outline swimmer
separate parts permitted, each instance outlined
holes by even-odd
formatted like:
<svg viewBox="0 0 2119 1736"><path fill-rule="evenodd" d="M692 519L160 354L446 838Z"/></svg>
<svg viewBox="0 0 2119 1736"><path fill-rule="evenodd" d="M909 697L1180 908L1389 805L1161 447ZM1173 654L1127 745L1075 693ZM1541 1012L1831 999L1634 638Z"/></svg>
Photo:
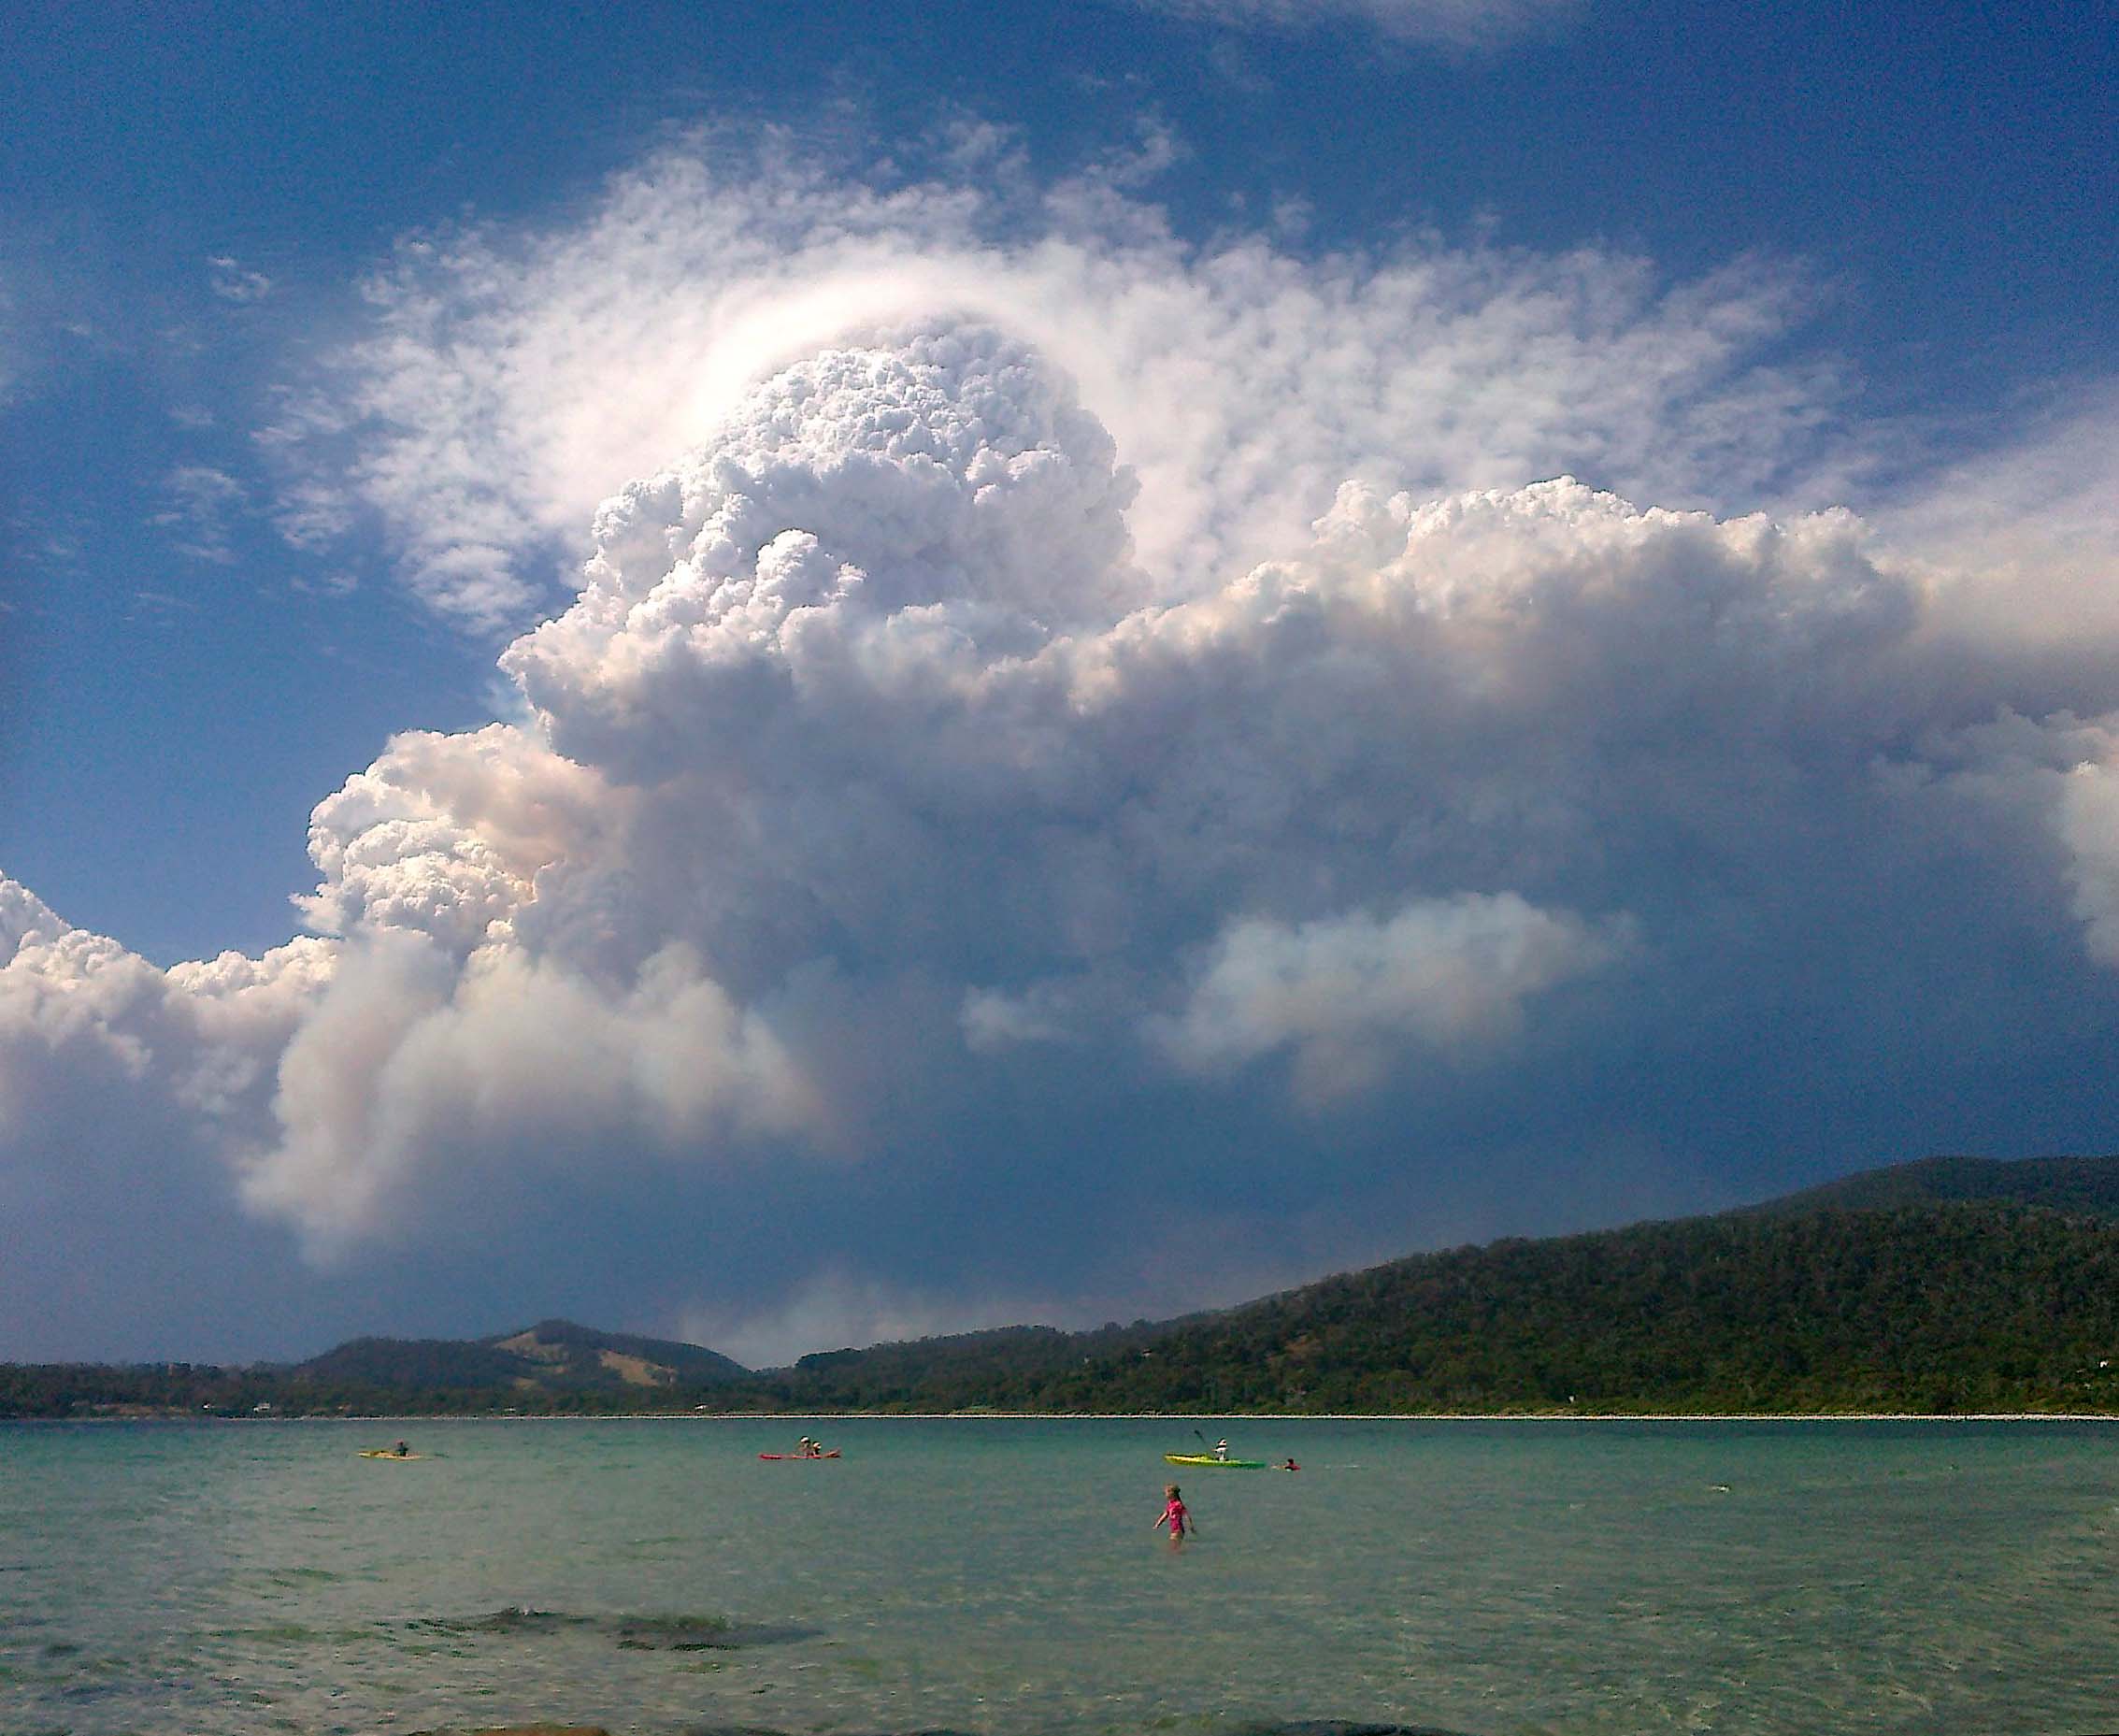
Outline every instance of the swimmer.
<svg viewBox="0 0 2119 1736"><path fill-rule="evenodd" d="M1166 1504L1153 1528L1159 1530L1167 1526L1172 1544L1182 1542L1188 1533L1196 1535L1196 1527L1181 1498L1179 1485L1166 1485Z"/></svg>

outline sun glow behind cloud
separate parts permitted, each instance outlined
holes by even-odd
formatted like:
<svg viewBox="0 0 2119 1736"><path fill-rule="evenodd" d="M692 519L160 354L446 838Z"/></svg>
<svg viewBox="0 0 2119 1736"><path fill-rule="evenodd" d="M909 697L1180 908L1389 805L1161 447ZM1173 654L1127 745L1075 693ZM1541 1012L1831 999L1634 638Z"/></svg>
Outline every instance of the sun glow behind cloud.
<svg viewBox="0 0 2119 1736"><path fill-rule="evenodd" d="M1099 170L1035 190L993 172L991 139L950 177L880 189L784 156L698 146L666 151L615 182L578 224L543 232L477 227L408 240L366 290L374 324L271 438L301 476L304 522L329 501L371 511L400 545L408 581L437 609L483 629L523 625L549 596L543 575L615 486L696 443L760 377L826 344L934 316L995 323L1065 373L1118 443L1144 495L1131 525L1143 568L1163 591L1216 584L1230 566L1297 547L1339 484L1352 476L1425 492L1514 483L1571 469L1634 496L1690 505L1747 506L1800 485L1803 468L1842 460L1815 432L1838 391L1827 364L1759 361L1802 315L1807 287L1787 269L1753 260L1674 287L1640 259L1583 249L1556 257L1414 240L1380 252L1304 258L1252 234L1191 247Z"/></svg>

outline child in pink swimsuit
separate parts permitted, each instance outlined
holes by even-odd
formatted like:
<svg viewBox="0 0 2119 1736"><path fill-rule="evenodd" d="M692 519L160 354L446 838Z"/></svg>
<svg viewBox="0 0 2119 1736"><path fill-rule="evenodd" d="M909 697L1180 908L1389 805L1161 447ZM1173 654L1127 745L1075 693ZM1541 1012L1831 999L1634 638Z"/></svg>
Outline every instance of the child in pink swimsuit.
<svg viewBox="0 0 2119 1736"><path fill-rule="evenodd" d="M1182 1542L1189 1528L1196 1533L1196 1527L1189 1527L1190 1514L1181 1499L1179 1486L1175 1485L1166 1485L1166 1505L1154 1527L1159 1530L1167 1525L1172 1543Z"/></svg>

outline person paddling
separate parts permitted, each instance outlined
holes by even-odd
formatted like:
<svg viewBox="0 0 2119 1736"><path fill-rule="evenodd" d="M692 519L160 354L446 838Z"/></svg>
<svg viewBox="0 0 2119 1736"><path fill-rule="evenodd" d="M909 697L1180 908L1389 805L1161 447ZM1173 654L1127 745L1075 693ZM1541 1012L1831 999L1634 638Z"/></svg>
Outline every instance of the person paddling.
<svg viewBox="0 0 2119 1736"><path fill-rule="evenodd" d="M1182 1543L1188 1532L1196 1535L1196 1528L1181 1498L1179 1485L1166 1485L1166 1504L1153 1528L1159 1530L1167 1526L1172 1544Z"/></svg>

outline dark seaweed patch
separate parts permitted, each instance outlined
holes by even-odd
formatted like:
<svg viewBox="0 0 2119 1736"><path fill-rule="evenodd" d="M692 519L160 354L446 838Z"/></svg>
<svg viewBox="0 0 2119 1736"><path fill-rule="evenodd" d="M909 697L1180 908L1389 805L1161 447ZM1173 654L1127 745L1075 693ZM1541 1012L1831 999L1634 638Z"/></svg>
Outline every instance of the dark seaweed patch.
<svg viewBox="0 0 2119 1736"><path fill-rule="evenodd" d="M1246 1724L1228 1729L1225 1736L1465 1736L1438 1727L1349 1720L1299 1720ZM716 1724L696 1724L683 1727L679 1736L788 1736L788 1732L767 1726ZM944 1727L925 1727L898 1731L869 1731L864 1736L970 1736L974 1734ZM536 1736L546 1730L560 1736L553 1726L535 1725L494 1731L472 1732L470 1736ZM415 1736L444 1736L439 1732L424 1732Z"/></svg>
<svg viewBox="0 0 2119 1736"><path fill-rule="evenodd" d="M622 1618L616 1625L617 1643L623 1649L688 1651L732 1648L743 1643L733 1624L720 1617L634 1617Z"/></svg>
<svg viewBox="0 0 2119 1736"><path fill-rule="evenodd" d="M483 1635L531 1635L594 1625L592 1618L537 1609L527 1606L513 1606L476 1617L463 1618L422 1617L404 1623L408 1630L458 1636Z"/></svg>
<svg viewBox="0 0 2119 1736"><path fill-rule="evenodd" d="M297 1623L278 1623L257 1626L210 1629L208 1637L218 1640L239 1640L270 1644L302 1644L327 1643L336 1645L355 1644L372 1641L376 1636L373 1628L319 1628Z"/></svg>
<svg viewBox="0 0 2119 1736"><path fill-rule="evenodd" d="M815 1637L817 1630L795 1626L736 1622L721 1617L678 1616L627 1616L611 1623L618 1643L624 1648L680 1651L726 1650L789 1643Z"/></svg>
<svg viewBox="0 0 2119 1736"><path fill-rule="evenodd" d="M1227 1729L1226 1736L1465 1736L1461 1733L1435 1727L1352 1720L1296 1720L1246 1724ZM704 1724L684 1727L680 1736L787 1736L785 1732L767 1727ZM945 1728L924 1728L900 1731L871 1732L868 1736L971 1736L967 1733Z"/></svg>
<svg viewBox="0 0 2119 1736"><path fill-rule="evenodd" d="M737 1622L718 1615L651 1615L591 1616L518 1606L470 1618L419 1617L402 1624L408 1632L452 1638L482 1636L533 1637L539 1634L583 1630L608 1634L621 1649L678 1651L729 1650L795 1642L817 1636L817 1630L791 1625Z"/></svg>
<svg viewBox="0 0 2119 1736"><path fill-rule="evenodd" d="M706 1725L685 1727L680 1736L785 1736L785 1733L765 1727Z"/></svg>
<svg viewBox="0 0 2119 1736"><path fill-rule="evenodd" d="M1241 1727L1235 1736L1463 1736L1463 1732L1453 1732L1435 1727L1334 1720L1304 1720L1297 1721L1252 1724Z"/></svg>

